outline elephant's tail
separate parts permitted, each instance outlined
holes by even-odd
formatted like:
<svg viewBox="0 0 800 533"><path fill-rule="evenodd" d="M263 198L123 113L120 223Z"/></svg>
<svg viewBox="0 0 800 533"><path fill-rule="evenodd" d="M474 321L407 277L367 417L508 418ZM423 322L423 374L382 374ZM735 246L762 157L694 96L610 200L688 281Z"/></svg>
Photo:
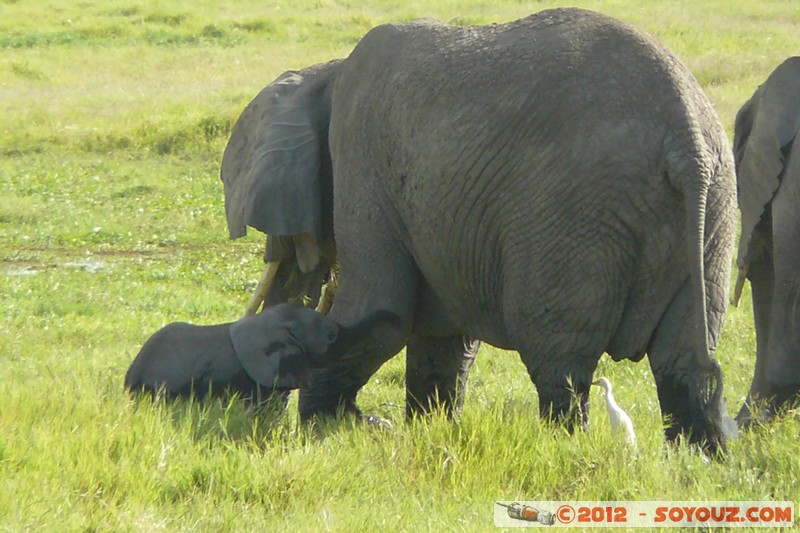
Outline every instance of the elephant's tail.
<svg viewBox="0 0 800 533"><path fill-rule="evenodd" d="M691 137L701 137L691 141L691 150L687 153L685 139L681 150L672 151L667 158L667 170L670 180L683 195L686 220L687 254L690 272L692 299L698 315L693 327L694 346L700 368L707 371L713 367L709 337L709 324L707 304L707 294L705 272L705 258L707 201L712 172L707 158L701 155L705 150L705 144L699 131Z"/></svg>
<svg viewBox="0 0 800 533"><path fill-rule="evenodd" d="M695 345L697 352L698 362L703 370L710 370L714 364L709 341L709 325L707 303L707 292L705 276L705 230L708 189L708 181L704 175L702 179L695 179L686 192L686 220L688 243L688 254L693 297L696 306L698 317L694 325L694 331L696 336Z"/></svg>
<svg viewBox="0 0 800 533"><path fill-rule="evenodd" d="M687 248L690 271L692 299L697 316L693 324L693 342L698 375L690 376L691 393L707 420L717 426L720 422L720 409L723 390L722 373L719 365L712 355L705 266L706 230L708 199L710 186L714 175L714 163L706 154L710 153L699 127L689 128L691 138L689 154L685 149L685 138L683 144L684 150L671 153L668 157L668 174L675 185L683 192L687 233Z"/></svg>

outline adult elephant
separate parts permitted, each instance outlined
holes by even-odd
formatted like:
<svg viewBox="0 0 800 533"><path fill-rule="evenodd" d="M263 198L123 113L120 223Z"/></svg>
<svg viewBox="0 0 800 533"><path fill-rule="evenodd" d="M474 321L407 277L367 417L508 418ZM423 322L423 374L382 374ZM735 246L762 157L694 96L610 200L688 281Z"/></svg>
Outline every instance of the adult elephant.
<svg viewBox="0 0 800 533"><path fill-rule="evenodd" d="M748 396L737 417L740 422L747 423L763 414L771 417L779 408L797 397L800 387L800 227L800 146L794 146L800 124L800 57L792 57L783 62L754 93L737 114L735 125L734 153L737 170L741 219L741 235L738 252L739 275L735 297L737 303L745 279L750 279L757 341L756 367ZM757 412L764 406L766 413Z"/></svg>
<svg viewBox="0 0 800 533"><path fill-rule="evenodd" d="M229 227L234 237L247 224L271 234L325 234L326 168L333 174L333 224L340 274L338 291L330 316L345 327L380 309L400 317L392 326L379 323L361 349L347 352L333 367L313 374L298 403L302 417L335 412L339 406L354 410L356 394L378 367L407 343L410 360L431 360L433 368L453 369L463 357L464 335L519 352L539 393L540 414L562 418L569 413L574 389L583 408L600 354L639 360L648 353L663 414L672 420L665 433L672 439L683 433L714 451L725 446L720 424L721 371L712 356L726 308L736 209L732 156L715 112L695 80L671 53L649 36L604 15L577 9L556 9L503 25L457 28L430 20L373 28L346 59L283 75L264 90L259 133L242 172L224 179Z"/></svg>

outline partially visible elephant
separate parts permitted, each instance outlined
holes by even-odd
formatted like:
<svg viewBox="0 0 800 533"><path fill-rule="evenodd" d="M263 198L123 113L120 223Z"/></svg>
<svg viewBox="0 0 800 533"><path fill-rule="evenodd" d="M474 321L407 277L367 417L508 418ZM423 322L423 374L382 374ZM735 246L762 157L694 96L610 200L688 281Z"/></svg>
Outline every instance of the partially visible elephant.
<svg viewBox="0 0 800 533"><path fill-rule="evenodd" d="M734 147L741 214L741 236L738 251L739 275L734 298L737 303L745 279L750 279L757 340L756 367L748 396L737 417L740 422L747 423L763 415L772 416L782 406L797 399L800 392L800 146L793 146L800 126L800 57L791 57L777 67L738 112L735 124ZM758 413L763 406L766 413Z"/></svg>
<svg viewBox="0 0 800 533"><path fill-rule="evenodd" d="M395 318L385 312L374 313L352 327L342 328L326 316L305 307L289 304L266 308L258 314L225 324L202 326L179 322L169 324L158 331L146 342L131 365L125 377L125 387L132 392L143 391L172 398L193 395L199 400L208 395L224 397L234 393L251 400L265 398L273 392L296 389L305 384L311 370L323 368L339 358L346 350L355 348L369 338L371 329L382 321L392 322Z"/></svg>
<svg viewBox="0 0 800 533"><path fill-rule="evenodd" d="M348 351L332 367L312 373L309 386L301 389L299 405L302 418L334 413L340 405L355 410L356 394L381 365L406 345L411 371L423 360L430 370L420 393L424 404L437 393L431 382L451 383L474 338L518 351L539 394L540 414L584 422L589 387L601 353L637 361L648 354L670 440L682 434L712 451L724 449L721 416L722 375L713 355L726 309L736 216L734 167L729 145L716 113L697 83L680 61L651 37L609 17L578 9L555 9L504 25L454 27L428 20L371 29L346 59L282 75L262 92L258 132L235 173L223 174L229 227L234 237L248 224L271 235L323 234L325 214L332 212L340 285L329 317L346 326L382 309L398 317L398 324L379 323L374 341ZM575 391L584 416L570 416ZM332 175L332 206L324 198Z"/></svg>

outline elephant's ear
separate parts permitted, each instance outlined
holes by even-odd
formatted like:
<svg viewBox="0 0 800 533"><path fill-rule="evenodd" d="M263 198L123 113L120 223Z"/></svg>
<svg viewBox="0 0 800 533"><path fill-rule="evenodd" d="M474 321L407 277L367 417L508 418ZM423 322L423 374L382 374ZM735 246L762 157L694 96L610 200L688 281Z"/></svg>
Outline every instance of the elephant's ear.
<svg viewBox="0 0 800 533"><path fill-rule="evenodd" d="M334 365L344 357L359 357L363 352L373 350L382 343L380 327L398 328L401 320L393 313L383 310L375 311L350 327L341 327L326 316L308 308L287 304L281 304L266 309L259 314L239 320L230 326L229 335L240 363L250 377L263 386L281 389L291 389L303 387L311 372Z"/></svg>
<svg viewBox="0 0 800 533"><path fill-rule="evenodd" d="M322 180L323 157L327 157L327 135L330 112L329 85L338 63L333 62L298 71L287 71L261 91L245 109L234 126L231 137L224 153L221 168L221 178L224 184L226 217L231 238L243 237L249 225L269 235L280 236L308 234L319 243L322 239Z"/></svg>
<svg viewBox="0 0 800 533"><path fill-rule="evenodd" d="M229 335L238 359L242 366L251 378L263 386L281 389L295 389L302 386L307 374L319 365L318 360L337 339L338 326L326 317L310 309L289 304L282 304L267 309L256 315L244 318L232 324L229 329Z"/></svg>
<svg viewBox="0 0 800 533"><path fill-rule="evenodd" d="M792 143L800 126L800 57L792 57L780 65L757 90L737 114L735 127L734 152L736 162L739 204L742 215L742 229L737 261L740 268L744 268L750 261L750 245L754 230L779 187L785 162L783 149Z"/></svg>

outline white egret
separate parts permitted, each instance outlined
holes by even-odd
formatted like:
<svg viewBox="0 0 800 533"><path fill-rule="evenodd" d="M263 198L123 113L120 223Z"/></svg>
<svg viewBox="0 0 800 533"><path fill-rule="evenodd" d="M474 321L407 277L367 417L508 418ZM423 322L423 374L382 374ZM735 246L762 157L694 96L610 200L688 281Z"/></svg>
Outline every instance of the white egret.
<svg viewBox="0 0 800 533"><path fill-rule="evenodd" d="M592 383L605 389L605 399L607 410L613 433L617 433L624 430L626 441L630 445L636 448L636 438L632 422L628 414L617 404L613 394L613 388L611 383L606 377L602 377Z"/></svg>

